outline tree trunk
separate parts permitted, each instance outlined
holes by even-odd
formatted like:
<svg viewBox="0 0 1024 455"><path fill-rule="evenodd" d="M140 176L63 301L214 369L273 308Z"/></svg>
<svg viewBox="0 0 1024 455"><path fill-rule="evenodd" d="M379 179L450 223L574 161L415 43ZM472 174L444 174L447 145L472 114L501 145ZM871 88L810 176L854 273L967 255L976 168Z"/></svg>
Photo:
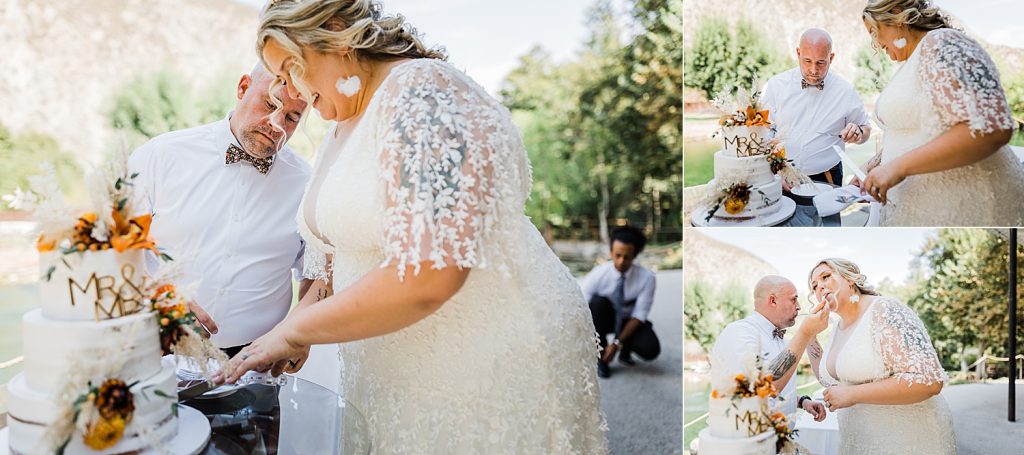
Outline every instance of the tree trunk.
<svg viewBox="0 0 1024 455"><path fill-rule="evenodd" d="M983 361L978 364L977 369L977 376L979 381L983 381L986 379L987 369L987 361ZM983 356L985 355L987 347L985 343L981 343L979 347L979 353Z"/></svg>
<svg viewBox="0 0 1024 455"><path fill-rule="evenodd" d="M961 376L962 378L966 378L968 373L968 369L969 365L966 361L965 354L965 346L962 342L959 345L959 353Z"/></svg>
<svg viewBox="0 0 1024 455"><path fill-rule="evenodd" d="M605 164L604 155L603 151L598 154L599 181L601 197L601 201L599 207L599 231L600 239L603 245L609 245L609 238L608 223L610 199L608 185L608 181L607 170Z"/></svg>

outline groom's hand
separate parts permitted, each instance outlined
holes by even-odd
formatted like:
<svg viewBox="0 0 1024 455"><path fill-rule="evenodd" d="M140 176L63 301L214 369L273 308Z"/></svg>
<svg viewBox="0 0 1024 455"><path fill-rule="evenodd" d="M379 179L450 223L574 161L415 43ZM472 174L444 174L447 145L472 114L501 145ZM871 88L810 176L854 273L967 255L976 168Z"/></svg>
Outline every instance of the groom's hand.
<svg viewBox="0 0 1024 455"><path fill-rule="evenodd" d="M813 416L815 421L819 422L823 421L826 417L826 410L824 404L818 401L811 400L809 399L805 399L802 405L802 408Z"/></svg>
<svg viewBox="0 0 1024 455"><path fill-rule="evenodd" d="M218 333L218 326L209 314L193 301L189 301L187 305L190 312L194 313L196 322L200 324L204 328L206 333L204 334L207 338L211 335Z"/></svg>
<svg viewBox="0 0 1024 455"><path fill-rule="evenodd" d="M811 314L806 317L801 324L798 330L802 332L807 336L812 337L825 330L828 326L830 312L824 302L820 303L812 309Z"/></svg>
<svg viewBox="0 0 1024 455"><path fill-rule="evenodd" d="M850 122L840 133L840 138L846 143L860 143L864 138L865 132L861 126Z"/></svg>

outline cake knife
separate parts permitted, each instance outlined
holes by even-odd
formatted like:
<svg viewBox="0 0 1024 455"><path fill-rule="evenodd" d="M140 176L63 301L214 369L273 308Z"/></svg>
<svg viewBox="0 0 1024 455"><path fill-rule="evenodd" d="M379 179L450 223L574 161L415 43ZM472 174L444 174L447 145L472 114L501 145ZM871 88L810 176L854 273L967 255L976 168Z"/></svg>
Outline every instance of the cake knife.
<svg viewBox="0 0 1024 455"><path fill-rule="evenodd" d="M186 401L201 395L217 387L213 382L205 380L197 384L190 386L178 392L178 401L181 402Z"/></svg>

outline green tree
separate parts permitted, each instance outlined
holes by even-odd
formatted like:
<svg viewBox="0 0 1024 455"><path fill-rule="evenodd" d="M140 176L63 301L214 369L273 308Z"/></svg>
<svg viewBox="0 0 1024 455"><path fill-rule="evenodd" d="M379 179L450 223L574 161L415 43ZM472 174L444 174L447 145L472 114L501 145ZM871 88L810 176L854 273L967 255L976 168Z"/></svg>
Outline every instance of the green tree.
<svg viewBox="0 0 1024 455"><path fill-rule="evenodd" d="M890 59L883 53L876 51L869 45L860 48L855 58L856 66L855 88L862 93L879 93L883 89L890 79L893 69L893 65Z"/></svg>
<svg viewBox="0 0 1024 455"><path fill-rule="evenodd" d="M703 281L687 281L685 287L685 298L686 310L684 316L684 327L686 337L697 341L706 353L710 353L711 348L719 334L729 323L746 317L752 309L748 294L744 288L737 284L730 284L718 290Z"/></svg>
<svg viewBox="0 0 1024 455"><path fill-rule="evenodd" d="M82 173L75 156L62 150L54 138L34 131L14 135L6 126L0 125L0 194L11 194L16 187L27 188L27 177L40 173L39 163L48 162L54 166L59 184L68 195L73 197L83 191L81 180ZM9 210L6 204L0 204L0 210Z"/></svg>
<svg viewBox="0 0 1024 455"><path fill-rule="evenodd" d="M621 20L608 0L601 0L589 11L588 22L591 32L582 52L572 61L555 64L542 49L534 48L520 59L520 64L505 79L500 96L521 129L534 169L534 191L526 210L547 234L556 229L562 236L594 231L606 236L608 221L623 219L649 227L650 232L681 230L681 218L673 214L681 213L681 160L679 155L681 126L681 6L678 1L636 0L630 3L631 17Z"/></svg>
<svg viewBox="0 0 1024 455"><path fill-rule="evenodd" d="M918 283L907 303L918 312L927 327L942 361L947 366L957 365L966 374L967 353L975 348L979 354L1005 355L1008 322L1007 307L1007 290L1008 244L1003 238L981 230L943 229L932 237L918 254L918 271L914 280ZM1017 338L1024 336L1024 328L1018 328ZM1018 278L1024 278L1024 269ZM1019 249L1018 256L1024 251Z"/></svg>
<svg viewBox="0 0 1024 455"><path fill-rule="evenodd" d="M127 134L132 146L138 145L146 140L166 132L196 126L222 118L234 103L233 90L236 82L227 77L219 77L215 83L201 89L195 89L178 73L166 69L148 73L139 74L115 94L113 105L109 115L110 125L116 129Z"/></svg>
<svg viewBox="0 0 1024 455"><path fill-rule="evenodd" d="M733 28L722 18L709 18L701 22L696 32L693 46L687 50L686 73L686 85L703 91L706 97L711 99L724 90L732 90L736 85L749 86L755 78L765 81L771 76L793 65L792 61L772 47L772 41L750 21L741 18Z"/></svg>

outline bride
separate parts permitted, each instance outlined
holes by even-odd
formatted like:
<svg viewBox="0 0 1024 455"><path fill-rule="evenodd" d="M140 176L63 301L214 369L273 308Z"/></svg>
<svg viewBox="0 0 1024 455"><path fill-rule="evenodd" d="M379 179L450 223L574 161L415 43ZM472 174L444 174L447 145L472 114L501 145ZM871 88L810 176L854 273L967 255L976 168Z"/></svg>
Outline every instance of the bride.
<svg viewBox="0 0 1024 455"><path fill-rule="evenodd" d="M840 432L840 454L956 454L951 412L945 399L939 395L944 382L948 380L922 322L914 312L896 299L879 295L867 282L856 264L845 259L829 258L819 262L809 274L809 287L817 302L828 302L841 319L833 325L831 338L823 352L816 340L807 348L812 369L825 389L824 398L828 410L837 412Z"/></svg>
<svg viewBox="0 0 1024 455"><path fill-rule="evenodd" d="M1012 136L1014 122L993 61L978 43L960 31L952 29L945 14L926 0L871 0L863 11L863 21L875 47L884 50L891 60L904 62L876 101L876 117L884 132L882 151L863 166L868 175L862 183L855 179L853 183L883 203L880 224L894 226L1018 226L1024 223L1024 169L1007 144Z"/></svg>
<svg viewBox="0 0 1024 455"><path fill-rule="evenodd" d="M523 211L532 184L526 152L508 111L466 75L445 62L443 51L425 48L405 18L382 15L380 3L367 0L271 1L261 13L256 46L264 64L292 96L301 96L326 119L335 121L323 143L299 215L300 230L311 249L305 259L321 282L285 321L243 350L224 367L216 380L234 382L247 370L279 370L313 344L339 343L345 366L343 385L345 395L365 416L376 453L607 453L595 368L597 347L594 327L577 282L549 248Z"/></svg>

